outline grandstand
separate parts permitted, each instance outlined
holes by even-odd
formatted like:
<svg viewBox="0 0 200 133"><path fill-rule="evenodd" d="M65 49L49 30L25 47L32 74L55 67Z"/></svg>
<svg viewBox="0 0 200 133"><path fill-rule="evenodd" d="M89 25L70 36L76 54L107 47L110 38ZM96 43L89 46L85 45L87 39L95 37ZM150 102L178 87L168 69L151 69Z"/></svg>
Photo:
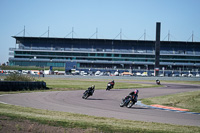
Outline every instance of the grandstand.
<svg viewBox="0 0 200 133"><path fill-rule="evenodd" d="M38 66L42 67L47 66L59 67L72 66L68 68L85 69L104 69L116 70L114 69L125 70L129 69L136 70L154 70L155 58L155 41L143 40L124 40L102 39L63 38L43 37L35 37L13 36L16 40L15 48L10 48L10 53L13 57L9 57L9 65L14 66ZM200 65L200 42L193 42L171 41L160 41L160 70L164 69L167 70L182 70L199 71ZM71 62L74 65L70 65Z"/></svg>

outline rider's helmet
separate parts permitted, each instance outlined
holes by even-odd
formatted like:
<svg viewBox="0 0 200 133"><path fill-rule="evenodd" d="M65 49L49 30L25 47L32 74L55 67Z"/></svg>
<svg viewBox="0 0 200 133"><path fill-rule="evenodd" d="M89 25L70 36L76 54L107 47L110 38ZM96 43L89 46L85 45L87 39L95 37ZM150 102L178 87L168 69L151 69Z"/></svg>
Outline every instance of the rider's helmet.
<svg viewBox="0 0 200 133"><path fill-rule="evenodd" d="M134 92L135 95L138 95L139 91L139 90L136 89Z"/></svg>
<svg viewBox="0 0 200 133"><path fill-rule="evenodd" d="M92 85L92 89L95 89L95 85Z"/></svg>

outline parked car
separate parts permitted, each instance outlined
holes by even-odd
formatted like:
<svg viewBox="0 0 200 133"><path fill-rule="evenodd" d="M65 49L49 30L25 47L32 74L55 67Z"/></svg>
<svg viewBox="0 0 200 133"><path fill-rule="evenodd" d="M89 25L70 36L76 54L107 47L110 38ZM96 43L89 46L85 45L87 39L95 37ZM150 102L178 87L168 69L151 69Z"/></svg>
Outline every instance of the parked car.
<svg viewBox="0 0 200 133"><path fill-rule="evenodd" d="M142 73L138 72L137 71L136 76L141 76L141 74Z"/></svg>
<svg viewBox="0 0 200 133"><path fill-rule="evenodd" d="M129 72L124 72L120 75L125 76L133 76L133 74Z"/></svg>
<svg viewBox="0 0 200 133"><path fill-rule="evenodd" d="M160 77L164 77L164 74L160 74Z"/></svg>
<svg viewBox="0 0 200 133"><path fill-rule="evenodd" d="M119 76L119 72L117 70L114 74L115 76Z"/></svg>
<svg viewBox="0 0 200 133"><path fill-rule="evenodd" d="M190 73L189 75L188 73L188 77L193 77L194 75Z"/></svg>
<svg viewBox="0 0 200 133"><path fill-rule="evenodd" d="M95 76L102 76L104 74L100 71L96 71L98 72L95 72Z"/></svg>
<svg viewBox="0 0 200 133"><path fill-rule="evenodd" d="M58 75L65 75L65 71L58 71Z"/></svg>
<svg viewBox="0 0 200 133"><path fill-rule="evenodd" d="M179 74L172 74L172 77L179 77Z"/></svg>
<svg viewBox="0 0 200 133"><path fill-rule="evenodd" d="M187 77L187 74L181 74L182 77Z"/></svg>
<svg viewBox="0 0 200 133"><path fill-rule="evenodd" d="M30 74L30 71L28 70L22 70L22 74Z"/></svg>
<svg viewBox="0 0 200 133"><path fill-rule="evenodd" d="M143 76L148 76L148 73L146 72L144 72L140 75Z"/></svg>

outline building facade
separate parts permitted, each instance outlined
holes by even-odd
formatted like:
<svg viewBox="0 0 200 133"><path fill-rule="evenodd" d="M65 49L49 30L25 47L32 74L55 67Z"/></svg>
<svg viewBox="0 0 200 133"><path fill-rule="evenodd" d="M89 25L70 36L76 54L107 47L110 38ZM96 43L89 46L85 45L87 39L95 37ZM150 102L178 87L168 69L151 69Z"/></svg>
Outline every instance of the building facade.
<svg viewBox="0 0 200 133"><path fill-rule="evenodd" d="M10 55L13 56L9 58L9 66L38 66L42 67L45 66L62 67L71 66L68 68L85 69L124 69L153 70L155 63L155 41L135 40L123 40L101 39L91 39L69 38L63 38L41 37L25 37L13 36L16 40L15 48L10 48ZM192 42L170 41L160 41L160 69L171 70L184 70L199 71L200 67L200 42Z"/></svg>

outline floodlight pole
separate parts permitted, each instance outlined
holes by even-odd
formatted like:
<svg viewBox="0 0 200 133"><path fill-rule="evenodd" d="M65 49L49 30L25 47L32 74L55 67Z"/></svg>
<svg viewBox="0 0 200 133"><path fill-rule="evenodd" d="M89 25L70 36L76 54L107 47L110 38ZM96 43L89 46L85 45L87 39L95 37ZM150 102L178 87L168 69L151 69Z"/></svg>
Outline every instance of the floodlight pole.
<svg viewBox="0 0 200 133"><path fill-rule="evenodd" d="M120 29L120 40L122 40L122 29Z"/></svg>
<svg viewBox="0 0 200 133"><path fill-rule="evenodd" d="M192 41L193 43L194 34L193 30L192 33Z"/></svg>
<svg viewBox="0 0 200 133"><path fill-rule="evenodd" d="M24 28L23 37L25 37L25 25Z"/></svg>
<svg viewBox="0 0 200 133"><path fill-rule="evenodd" d="M98 39L98 28L96 28L96 39Z"/></svg>
<svg viewBox="0 0 200 133"><path fill-rule="evenodd" d="M49 25L48 27L48 38L49 36Z"/></svg>
<svg viewBox="0 0 200 133"><path fill-rule="evenodd" d="M168 41L170 41L170 29L168 32Z"/></svg>
<svg viewBox="0 0 200 133"><path fill-rule="evenodd" d="M158 22L156 24L156 35L155 50L155 61L154 72L154 76L159 76L159 65L160 51L160 36L161 24L162 23Z"/></svg>
<svg viewBox="0 0 200 133"><path fill-rule="evenodd" d="M72 38L73 40L74 28L74 27L72 27Z"/></svg>

